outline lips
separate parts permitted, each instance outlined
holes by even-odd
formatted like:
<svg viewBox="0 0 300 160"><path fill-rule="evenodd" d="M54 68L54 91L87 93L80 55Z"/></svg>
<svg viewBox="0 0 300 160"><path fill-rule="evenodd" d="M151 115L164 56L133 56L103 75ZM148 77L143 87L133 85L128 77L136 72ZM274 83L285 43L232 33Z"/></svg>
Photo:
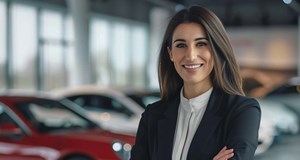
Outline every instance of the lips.
<svg viewBox="0 0 300 160"><path fill-rule="evenodd" d="M184 68L191 69L199 68L203 66L205 64L200 63L202 64L197 64L187 65L183 65Z"/></svg>

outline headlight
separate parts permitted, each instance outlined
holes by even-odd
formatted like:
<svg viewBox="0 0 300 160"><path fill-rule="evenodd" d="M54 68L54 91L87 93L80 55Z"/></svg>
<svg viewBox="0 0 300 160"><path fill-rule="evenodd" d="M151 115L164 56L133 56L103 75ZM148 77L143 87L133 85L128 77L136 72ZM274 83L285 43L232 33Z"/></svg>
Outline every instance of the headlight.
<svg viewBox="0 0 300 160"><path fill-rule="evenodd" d="M132 147L131 145L127 143L123 143L119 141L114 141L112 144L112 148L115 153L120 157L123 159L121 160L129 160L130 156L130 154Z"/></svg>

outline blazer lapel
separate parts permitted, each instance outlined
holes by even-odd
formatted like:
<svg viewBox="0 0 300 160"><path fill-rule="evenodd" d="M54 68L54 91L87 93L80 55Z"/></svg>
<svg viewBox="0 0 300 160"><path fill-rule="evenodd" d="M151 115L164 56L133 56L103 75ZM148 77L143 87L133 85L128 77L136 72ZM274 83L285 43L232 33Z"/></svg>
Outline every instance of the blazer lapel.
<svg viewBox="0 0 300 160"><path fill-rule="evenodd" d="M214 88L206 109L206 110L194 136L189 149L188 158L186 159L190 159L192 157L199 157L195 155L200 154L199 149L204 148L208 142L209 137L210 137L220 122L221 118L217 113L222 104L223 99L223 95L221 91L216 88Z"/></svg>
<svg viewBox="0 0 300 160"><path fill-rule="evenodd" d="M168 105L163 118L158 121L158 141L157 139L158 147L158 157L156 157L160 160L171 160L172 158L173 143L177 120L178 110L179 105L180 101L180 97L178 96L177 95L176 99L164 104Z"/></svg>

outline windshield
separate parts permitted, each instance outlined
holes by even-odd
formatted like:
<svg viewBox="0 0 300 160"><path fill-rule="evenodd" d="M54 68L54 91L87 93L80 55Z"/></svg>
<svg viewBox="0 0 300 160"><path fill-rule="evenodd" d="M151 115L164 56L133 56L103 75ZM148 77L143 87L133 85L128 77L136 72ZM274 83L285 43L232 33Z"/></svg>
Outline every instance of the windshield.
<svg viewBox="0 0 300 160"><path fill-rule="evenodd" d="M90 121L74 111L60 103L56 101L38 99L40 100L29 101L16 104L16 109L18 110L27 118L38 131L39 132L47 133L48 132L58 131L65 130L84 129L98 127L94 123Z"/></svg>

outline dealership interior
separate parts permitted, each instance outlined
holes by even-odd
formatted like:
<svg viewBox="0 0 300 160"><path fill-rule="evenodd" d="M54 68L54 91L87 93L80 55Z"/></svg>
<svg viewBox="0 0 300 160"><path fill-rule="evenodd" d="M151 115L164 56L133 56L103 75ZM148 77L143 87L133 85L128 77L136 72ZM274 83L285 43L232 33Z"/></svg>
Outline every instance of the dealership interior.
<svg viewBox="0 0 300 160"><path fill-rule="evenodd" d="M261 106L262 114L258 147L254 160L299 160L300 154L295 148L300 148L300 15L300 0L152 0L0 0L0 127L1 127L1 114L4 114L10 101L4 97L11 92L25 92L67 98L76 106L84 105L84 98L79 99L79 94L94 95L89 97L91 104L83 108L87 111L88 119L99 122L105 129L123 133L136 132L140 116L147 105L159 99L159 87L157 70L159 49L170 17L180 10L193 5L200 5L213 11L220 19L224 25L234 50L243 80L243 88L246 95L257 99ZM10 158L5 149L14 141L22 142L15 139L6 140L8 130L0 129L0 158ZM112 147L115 155L103 159L128 159L129 142L122 144L122 152L114 148L120 144L113 142ZM33 111L41 117L46 117L51 114L49 108L39 108L35 105ZM91 106L99 103L107 104L108 100L113 109L96 109ZM78 156L83 160L91 160L103 157L87 153L86 156ZM145 98L142 104L129 98L129 94ZM58 118L72 116L66 111L58 113L52 113ZM58 156L53 159L73 160L74 155L62 158ZM107 99L96 100L96 94ZM20 129L27 130L25 126L26 122ZM26 133L34 133L35 131L26 131ZM116 117L117 121L109 122ZM28 145L26 140L22 145ZM51 124L58 123L51 120ZM99 111L102 115L94 113ZM46 160L52 159L43 157Z"/></svg>

